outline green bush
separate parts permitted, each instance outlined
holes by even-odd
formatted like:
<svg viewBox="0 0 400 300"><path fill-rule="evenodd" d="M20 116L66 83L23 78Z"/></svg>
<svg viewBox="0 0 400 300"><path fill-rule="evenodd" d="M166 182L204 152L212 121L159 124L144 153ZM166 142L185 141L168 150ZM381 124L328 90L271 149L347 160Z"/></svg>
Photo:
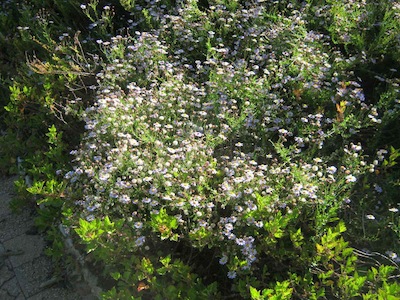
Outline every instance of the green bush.
<svg viewBox="0 0 400 300"><path fill-rule="evenodd" d="M11 1L6 11L19 17L21 29L1 39L1 48L12 37L18 37L13 43L20 59L25 57L24 50L32 46L27 65L17 63L19 74L3 73L4 82L10 86L2 120L4 128L1 168L10 168L19 159L27 179L17 182L21 193L35 195L35 204L40 207L37 225L53 237L53 248L48 253L61 260L60 239L51 228L60 223L66 226L76 242L84 245L89 257L101 266L105 299L350 299L391 299L399 296L397 254L393 250L399 247L398 205L397 201L399 144L397 124L399 112L398 93L398 6L387 0L380 5L370 2L317 1L268 3L233 1L114 1L107 3L92 0L87 3L55 1L16 4ZM1 27L15 26L2 17Z"/></svg>

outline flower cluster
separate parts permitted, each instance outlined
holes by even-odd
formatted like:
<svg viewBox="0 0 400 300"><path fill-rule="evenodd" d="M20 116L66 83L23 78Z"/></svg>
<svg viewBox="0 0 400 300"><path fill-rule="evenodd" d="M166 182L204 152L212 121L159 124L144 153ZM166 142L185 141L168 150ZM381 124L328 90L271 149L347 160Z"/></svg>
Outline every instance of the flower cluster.
<svg viewBox="0 0 400 300"><path fill-rule="evenodd" d="M208 15L198 8L191 0L170 11L164 6L136 7L134 11L145 11L145 17L137 23L150 22L156 29L146 32L135 31L132 37L115 36L108 41L98 40L98 44L109 59L97 76L99 86L94 105L87 108L83 115L86 131L79 149L73 152L75 168L64 176L69 182L70 198L75 200L76 216L90 220L108 215L126 220L131 229L135 247L143 251L151 239L184 241L194 247L215 249L221 265L226 265L228 278L255 271L269 252L267 240L273 235L276 240L280 236L270 228L275 216L286 218L288 223L302 212L313 212L322 205L330 214L348 201L349 191L366 169L375 169L364 160L361 143L347 143L346 138L355 134L364 124L356 123L352 111L360 109L368 122L379 123L377 110L366 103L362 87L345 70L346 60L340 52L329 52L324 35L308 29L300 11L294 9L286 15L269 16L262 5L254 5L233 13L221 5L210 6ZM337 153L329 153L330 145L343 141ZM343 68L342 75L336 72Z"/></svg>

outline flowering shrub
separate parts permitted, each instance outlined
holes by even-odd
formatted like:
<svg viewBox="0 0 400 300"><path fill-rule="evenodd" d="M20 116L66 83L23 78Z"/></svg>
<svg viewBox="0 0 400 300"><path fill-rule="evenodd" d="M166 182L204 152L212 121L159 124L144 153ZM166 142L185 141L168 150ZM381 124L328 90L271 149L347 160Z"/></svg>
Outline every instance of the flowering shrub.
<svg viewBox="0 0 400 300"><path fill-rule="evenodd" d="M223 30L218 24L224 15L233 15L232 11L223 6L210 7L210 16L203 13L192 1L166 15L149 13L151 27L158 29L147 32L136 32L133 38L117 37L108 42L101 42L104 52L111 58L98 75L99 88L94 105L87 108L83 115L86 131L79 149L73 152L76 167L65 176L69 181L69 197L75 201L73 218L85 219L77 231L84 240L89 236L82 225L109 217L121 223L118 231L109 231L102 243L123 257L135 256L144 259L151 265L159 265L163 258L171 255L171 247L178 247L173 253L175 258L194 266L199 263L194 259L185 257L188 250L202 254L210 250L214 258L209 267L201 269L199 275L204 280L207 273L214 269L228 277L234 291L247 298L249 292L240 282L263 286L271 277L268 273L282 267L285 260L293 260L296 254L303 257L300 266L312 263L313 249L306 244L322 237L348 201L353 186L362 175L376 167L363 156L361 144L350 142L360 129L380 123L374 107L366 103L361 85L346 70L348 63L337 50L333 60L324 43L325 36L308 30L300 13L295 11L289 16L267 14L261 5L239 10ZM155 270L147 270L144 275L132 275L129 281L147 280L151 293L158 293ZM108 262L107 251L92 245L99 236L92 234L89 239L93 253ZM121 271L116 267L114 277L120 278ZM231 27L237 29L233 38L229 33ZM287 271L293 271L293 262L286 266ZM208 26L219 30L204 32ZM178 38L189 35L189 40ZM126 241L117 246L119 239ZM176 38L166 35L172 32Z"/></svg>
<svg viewBox="0 0 400 300"><path fill-rule="evenodd" d="M369 206L391 191L395 183L382 184L386 178L397 178L398 138L389 141L384 138L384 129L397 121L399 113L397 71L383 71L372 80L382 82L373 93L364 80L370 62L382 67L381 55L397 44L395 39L383 37L381 30L391 28L388 36L394 36L396 26L389 22L389 16L397 16L397 6L388 1L383 8L364 3L332 1L322 6L319 1L270 3L231 1L122 1L101 6L98 1L71 4L88 26L82 40L71 32L60 35L57 43L51 34L41 37L58 50L49 63L36 60L30 65L32 69L47 76L59 74L68 96L60 116L73 115L84 122L84 131L77 144L70 142L71 168L62 164L58 169L59 183L36 183L27 191L44 197L43 203L55 203L62 207L63 222L104 270L104 299L204 299L208 298L299 299L370 297L375 293L394 295L399 294L399 285L391 282L399 271L396 263L377 269L357 258L365 253L349 247L345 237L358 244L357 236L364 236L361 246L370 241L367 232L374 232L375 213L383 209L385 226L392 228L387 238L398 236L399 226L393 215L398 213L393 195L379 210ZM48 133L50 149L47 156L50 161L56 161L66 149L53 125ZM376 34L382 43L378 49L369 44L371 34L360 34L360 27L369 30L378 19L384 22ZM15 112L21 91L15 86L7 109ZM48 201L44 187L56 186L56 201ZM40 162L38 158L32 161L31 173ZM96 84L87 85L84 78L96 80ZM395 48L387 58L394 61ZM358 274L357 268L367 269L364 274ZM54 90L47 84L50 95ZM87 95L81 91L94 91Z"/></svg>

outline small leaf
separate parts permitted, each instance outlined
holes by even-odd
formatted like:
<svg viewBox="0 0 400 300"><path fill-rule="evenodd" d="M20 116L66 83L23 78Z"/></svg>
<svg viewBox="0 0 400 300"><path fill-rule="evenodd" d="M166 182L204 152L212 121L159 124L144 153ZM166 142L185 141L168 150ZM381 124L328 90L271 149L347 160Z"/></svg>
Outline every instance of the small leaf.
<svg viewBox="0 0 400 300"><path fill-rule="evenodd" d="M111 273L112 278L115 280L119 280L121 277L122 276L121 273L117 272L112 272L114 273Z"/></svg>
<svg viewBox="0 0 400 300"><path fill-rule="evenodd" d="M325 250L325 248L321 245L317 243L316 246L318 254L319 253L323 253Z"/></svg>
<svg viewBox="0 0 400 300"><path fill-rule="evenodd" d="M341 233L345 232L347 230L344 222L342 220L337 226L338 231Z"/></svg>
<svg viewBox="0 0 400 300"><path fill-rule="evenodd" d="M257 300L261 299L261 293L255 288L251 286L250 287L250 291L251 299Z"/></svg>

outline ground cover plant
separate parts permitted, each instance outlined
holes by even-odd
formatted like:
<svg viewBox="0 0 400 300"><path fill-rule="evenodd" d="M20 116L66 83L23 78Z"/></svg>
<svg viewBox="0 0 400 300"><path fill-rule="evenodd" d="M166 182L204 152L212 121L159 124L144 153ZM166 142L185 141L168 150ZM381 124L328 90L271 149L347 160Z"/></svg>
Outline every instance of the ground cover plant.
<svg viewBox="0 0 400 300"><path fill-rule="evenodd" d="M101 274L104 299L332 299L395 299L400 296L398 256L400 225L398 215L399 170L397 166L400 146L398 85L400 5L394 1L303 1L121 1L106 2L50 1L46 4L5 2L0 25L4 28L14 28L9 35L2 35L2 49L12 39L21 56L30 51L23 63L6 58L1 64L18 66L19 73L3 72L4 82L10 86L2 119L2 169L13 171L14 160L25 175L17 183L22 199L32 193L39 208L38 226L53 238L49 254L60 261L64 248L55 228L60 223L86 251L87 257ZM13 13L19 23L8 21Z"/></svg>

